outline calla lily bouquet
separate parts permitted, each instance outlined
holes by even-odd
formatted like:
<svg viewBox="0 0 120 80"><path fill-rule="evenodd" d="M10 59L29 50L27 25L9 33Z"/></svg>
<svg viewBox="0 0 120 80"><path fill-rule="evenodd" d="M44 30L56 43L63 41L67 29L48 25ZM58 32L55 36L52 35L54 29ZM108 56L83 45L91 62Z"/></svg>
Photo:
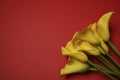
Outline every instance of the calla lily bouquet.
<svg viewBox="0 0 120 80"><path fill-rule="evenodd" d="M61 47L62 52L62 56L63 55L68 57L68 62L65 66L65 67L61 69L60 74L62 76L63 76L75 73L84 73L88 71L98 71L104 74L113 80L119 80L116 78L120 77L120 64L110 55L108 46L110 46L115 53L119 56L120 56L120 52L118 50L110 40L109 24L110 18L115 12L109 12L105 14L98 20L98 21L94 23L89 25L82 31L75 32L75 33L70 41L68 41L67 45L65 47ZM89 55L94 56L96 59L97 60L103 64L105 66L100 66L100 65L95 63L89 59Z"/></svg>

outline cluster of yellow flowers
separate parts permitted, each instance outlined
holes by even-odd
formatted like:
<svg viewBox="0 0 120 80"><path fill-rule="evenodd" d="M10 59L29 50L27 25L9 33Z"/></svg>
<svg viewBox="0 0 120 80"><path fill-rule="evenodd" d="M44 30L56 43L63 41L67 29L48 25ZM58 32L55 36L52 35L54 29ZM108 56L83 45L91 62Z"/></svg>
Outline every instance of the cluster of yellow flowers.
<svg viewBox="0 0 120 80"><path fill-rule="evenodd" d="M110 46L111 46L114 51L120 56L120 54L116 47L114 46L110 40L109 24L110 18L114 12L109 12L105 14L104 14L98 21L92 24L91 24L82 31L75 32L75 33L70 41L68 41L67 45L65 47L61 47L62 52L62 56L63 55L68 57L68 62L62 70L61 68L60 75L63 76L74 73L84 73L88 71L99 71L103 73L109 77L113 80L117 80L115 76L120 76L120 66L116 60L112 57L111 56L108 52L109 52L109 50L108 45ZM106 66L107 66L107 68L94 63L91 61L89 59L88 55L90 55L95 56L97 60L98 60ZM112 62L112 63L105 57L106 55ZM109 44L107 45L106 43L108 43Z"/></svg>

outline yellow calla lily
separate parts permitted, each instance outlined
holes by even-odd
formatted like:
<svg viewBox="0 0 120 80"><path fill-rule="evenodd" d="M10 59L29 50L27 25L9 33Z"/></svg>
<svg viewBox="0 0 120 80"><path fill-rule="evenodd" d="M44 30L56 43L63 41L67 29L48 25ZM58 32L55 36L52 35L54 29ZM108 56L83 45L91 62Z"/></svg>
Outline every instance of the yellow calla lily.
<svg viewBox="0 0 120 80"><path fill-rule="evenodd" d="M110 17L111 17L114 12L109 12L103 15L102 16L98 21L97 24L97 28L96 29L98 34L101 38L103 41L108 41L110 37L109 26Z"/></svg>
<svg viewBox="0 0 120 80"><path fill-rule="evenodd" d="M100 43L99 39L97 39L97 37L95 35L88 27L91 26L90 24L89 26L81 32L76 32L74 36L73 37L72 41L75 42L79 40L80 42L81 40L90 42L90 43L95 45L99 45Z"/></svg>
<svg viewBox="0 0 120 80"><path fill-rule="evenodd" d="M74 73L83 73L87 71L88 71L89 67L89 65L85 63L79 61L73 58L69 58L68 62L63 69L61 69L60 75L62 76Z"/></svg>
<svg viewBox="0 0 120 80"><path fill-rule="evenodd" d="M101 54L100 53L99 50L92 45L88 42L84 41L80 42L82 43L77 44L77 49L80 51L86 52L86 54L92 55L96 56Z"/></svg>
<svg viewBox="0 0 120 80"><path fill-rule="evenodd" d="M69 41L64 49L64 47L61 47L62 53L62 55L69 56L73 57L82 62L84 62L88 61L88 58L86 54L77 50L77 48L75 48L75 46L71 43L73 42Z"/></svg>
<svg viewBox="0 0 120 80"><path fill-rule="evenodd" d="M88 28L90 28L93 33L94 31L95 36L99 39L100 42L102 47L103 47L108 53L109 49L108 47L105 43L97 33L97 26L96 25L98 24L94 23ZM99 50L101 53L105 54L103 50L101 49L99 45L97 46L96 46Z"/></svg>
<svg viewBox="0 0 120 80"><path fill-rule="evenodd" d="M77 39L75 38L79 36L79 34L78 36L79 32L76 32L73 36L72 41L75 46L76 46L79 51L81 51L85 52L90 55L95 55L96 56L100 54L99 50L92 45L87 41L79 40L81 39ZM92 25L88 26L88 29L90 26Z"/></svg>

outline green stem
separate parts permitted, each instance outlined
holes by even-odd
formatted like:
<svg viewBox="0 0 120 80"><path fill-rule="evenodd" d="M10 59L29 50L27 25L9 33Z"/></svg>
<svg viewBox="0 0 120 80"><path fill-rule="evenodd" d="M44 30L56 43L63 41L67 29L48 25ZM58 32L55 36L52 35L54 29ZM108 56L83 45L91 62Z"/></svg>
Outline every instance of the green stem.
<svg viewBox="0 0 120 80"><path fill-rule="evenodd" d="M95 65L104 71L110 74L117 75L115 76L120 76L120 73L114 72L111 71L103 67L96 64Z"/></svg>
<svg viewBox="0 0 120 80"><path fill-rule="evenodd" d="M113 43L109 40L107 43L108 43L108 44L119 57L120 55L120 53Z"/></svg>
<svg viewBox="0 0 120 80"><path fill-rule="evenodd" d="M108 58L117 66L118 66L119 69L120 67L120 66L117 61L113 58L111 56L102 46L100 46L101 48L105 53Z"/></svg>
<svg viewBox="0 0 120 80"><path fill-rule="evenodd" d="M90 66L89 71L98 71L96 68L91 67Z"/></svg>
<svg viewBox="0 0 120 80"><path fill-rule="evenodd" d="M111 74L116 76L120 76L120 74L118 73L113 72L102 68L98 66L100 68L106 72L106 73ZM90 68L89 71L99 71L95 68Z"/></svg>
<svg viewBox="0 0 120 80"><path fill-rule="evenodd" d="M107 76L113 80L118 80L116 79L112 76L100 68L90 61L89 62L89 59L87 63L94 67L99 71L103 73Z"/></svg>
<svg viewBox="0 0 120 80"><path fill-rule="evenodd" d="M96 64L95 65L103 70L108 73L111 74L118 76L120 76L120 72L116 71L117 72L113 71L113 72L103 67ZM91 68L88 69L91 71L99 71L95 68L91 67ZM103 60L103 62L104 62L104 61Z"/></svg>
<svg viewBox="0 0 120 80"><path fill-rule="evenodd" d="M108 59L111 59L113 63L117 66L118 66L118 69L120 69L120 64L119 66L118 61L117 63L115 59L114 61L114 57L113 59L109 54L106 55L110 58Z"/></svg>
<svg viewBox="0 0 120 80"><path fill-rule="evenodd" d="M110 61L109 61L102 55L98 55L100 56L96 56L99 61L111 70L120 74L118 69L112 64L111 65Z"/></svg>

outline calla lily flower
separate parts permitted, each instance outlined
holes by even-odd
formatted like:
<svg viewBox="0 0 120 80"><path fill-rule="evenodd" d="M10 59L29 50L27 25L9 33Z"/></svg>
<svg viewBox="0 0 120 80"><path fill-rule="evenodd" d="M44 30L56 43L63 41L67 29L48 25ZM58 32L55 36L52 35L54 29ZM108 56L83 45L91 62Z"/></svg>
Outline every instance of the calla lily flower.
<svg viewBox="0 0 120 80"><path fill-rule="evenodd" d="M98 20L98 22L91 24L86 28L83 31L79 32L79 31L74 34L72 38L73 39L69 41L65 47L61 47L62 52L62 56L63 55L68 57L68 62L65 66L65 67L61 69L60 74L62 76L63 76L74 73L84 73L88 71L99 71L103 73L109 77L113 80L117 80L116 77L119 76L119 70L120 66L108 52L109 50L108 46L104 43L106 42L112 46L113 49L114 47L115 52L118 52L114 46L111 43L109 39L110 38L109 25L110 18L114 12L110 12L105 14ZM91 55L95 56L98 60L104 64L105 68L104 67L94 63L93 62L89 60L87 55ZM112 63L108 60L102 55L99 53L105 54L112 62ZM112 64L113 62L115 65ZM115 79L114 77L115 74ZM107 69L108 68L110 69Z"/></svg>
<svg viewBox="0 0 120 80"><path fill-rule="evenodd" d="M61 69L60 75L63 76L74 73L83 73L87 71L88 71L89 67L89 65L85 63L79 61L73 58L69 57L68 63L67 63L63 69Z"/></svg>
<svg viewBox="0 0 120 80"><path fill-rule="evenodd" d="M77 44L77 49L80 51L82 51L86 53L87 54L96 56L101 54L100 53L99 50L92 45L88 42L84 41L80 42L82 43Z"/></svg>
<svg viewBox="0 0 120 80"><path fill-rule="evenodd" d="M79 32L76 32L73 36L72 41L75 46L76 46L79 51L82 51L87 53L87 54L96 56L100 54L99 50L96 48L91 44L87 41L79 40L81 39L77 39L75 38L79 36L79 34L78 36ZM89 28L91 25L88 27ZM75 39L76 39L76 40L75 41Z"/></svg>
<svg viewBox="0 0 120 80"><path fill-rule="evenodd" d="M109 39L110 38L109 25L110 18L114 12L109 12L105 14L98 20L97 24L97 28L96 29L98 34L101 38L102 40L107 42Z"/></svg>
<svg viewBox="0 0 120 80"><path fill-rule="evenodd" d="M95 36L99 39L100 42L102 47L108 52L109 51L108 47L105 43L97 33L97 28L96 23L94 23L88 28L90 28L93 33L94 31ZM105 54L103 50L101 49L99 45L97 47L101 53Z"/></svg>
<svg viewBox="0 0 120 80"><path fill-rule="evenodd" d="M89 26L81 32L76 32L74 36L73 37L72 41L75 42L79 40L79 41L84 40L82 41L87 41L94 45L99 45L100 43L99 39L97 39L97 37L95 35L88 27L91 26L90 24Z"/></svg>
<svg viewBox="0 0 120 80"><path fill-rule="evenodd" d="M84 52L80 51L78 51L76 47L75 47L71 41L69 41L64 49L64 47L61 47L62 51L62 55L74 57L76 59L82 62L84 62L88 61L88 57L87 56Z"/></svg>

